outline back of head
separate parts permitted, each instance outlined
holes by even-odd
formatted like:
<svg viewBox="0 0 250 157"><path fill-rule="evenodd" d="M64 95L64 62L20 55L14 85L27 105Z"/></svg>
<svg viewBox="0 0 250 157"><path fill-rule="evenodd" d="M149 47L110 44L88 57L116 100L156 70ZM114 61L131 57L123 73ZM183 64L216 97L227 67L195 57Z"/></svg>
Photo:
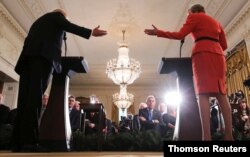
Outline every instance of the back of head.
<svg viewBox="0 0 250 157"><path fill-rule="evenodd" d="M62 13L65 17L66 18L68 19L68 16L66 12L62 9L58 8L58 9L53 10L53 12L57 12Z"/></svg>
<svg viewBox="0 0 250 157"><path fill-rule="evenodd" d="M189 11L193 13L199 13L201 12L205 13L205 11L204 7L200 4L195 4L190 7Z"/></svg>

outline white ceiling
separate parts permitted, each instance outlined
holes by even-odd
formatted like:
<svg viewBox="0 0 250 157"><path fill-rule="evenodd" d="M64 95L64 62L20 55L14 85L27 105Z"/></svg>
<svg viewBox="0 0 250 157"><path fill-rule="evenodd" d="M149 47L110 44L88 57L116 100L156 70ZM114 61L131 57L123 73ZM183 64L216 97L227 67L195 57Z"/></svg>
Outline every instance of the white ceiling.
<svg viewBox="0 0 250 157"><path fill-rule="evenodd" d="M100 25L100 28L108 31L108 35L100 38L93 37L88 40L79 37L68 33L67 43L68 47L67 56L83 56L88 61L89 69L88 74L78 74L73 77L71 81L71 85L105 85L110 86L114 85L105 73L106 62L113 58L117 57L118 42L122 40L122 33L117 21L124 16L128 17L132 23L127 32L126 36L126 40L129 44L130 52L130 57L134 58L140 62L142 67L142 73L139 79L134 82L133 86L161 86L167 82L171 85L173 77L172 75L160 75L157 70L162 57L179 57L179 41L147 36L143 32L145 28L150 28L152 23L162 29L174 31L179 29L185 20L188 8L191 4L200 3L204 5L208 14L218 19L225 28L247 2L247 0L159 0L0 0L13 16L20 24L23 29L27 32L32 24L37 18L45 13L53 10L56 8L61 8L65 9L69 16L71 22L90 28ZM182 57L189 57L191 53L192 40L188 36L182 49Z"/></svg>

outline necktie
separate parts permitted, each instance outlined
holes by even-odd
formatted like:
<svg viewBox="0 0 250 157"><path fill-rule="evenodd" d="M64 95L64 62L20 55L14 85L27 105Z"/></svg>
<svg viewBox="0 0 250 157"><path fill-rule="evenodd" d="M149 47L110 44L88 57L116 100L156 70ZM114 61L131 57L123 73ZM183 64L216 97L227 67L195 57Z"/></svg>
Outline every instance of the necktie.
<svg viewBox="0 0 250 157"><path fill-rule="evenodd" d="M149 114L149 121L153 120L152 119L152 110L148 110Z"/></svg>

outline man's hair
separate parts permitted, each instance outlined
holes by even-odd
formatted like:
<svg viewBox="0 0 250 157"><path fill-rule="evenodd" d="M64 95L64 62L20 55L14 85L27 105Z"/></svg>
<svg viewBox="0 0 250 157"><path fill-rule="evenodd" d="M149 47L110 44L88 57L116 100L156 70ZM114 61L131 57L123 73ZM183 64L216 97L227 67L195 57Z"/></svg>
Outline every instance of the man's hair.
<svg viewBox="0 0 250 157"><path fill-rule="evenodd" d="M60 8L56 8L58 9L54 9L53 12L58 12L64 15L66 19L67 17L68 19L68 16L66 12L62 9Z"/></svg>
<svg viewBox="0 0 250 157"><path fill-rule="evenodd" d="M147 103L149 99L152 98L155 100L156 100L154 96L155 95L149 95L146 100Z"/></svg>
<svg viewBox="0 0 250 157"><path fill-rule="evenodd" d="M72 96L67 97L70 99L70 98L75 99L75 97L71 95Z"/></svg>
<svg viewBox="0 0 250 157"><path fill-rule="evenodd" d="M205 13L205 11L204 7L200 4L195 4L191 6L189 10L193 13L198 13L202 12Z"/></svg>

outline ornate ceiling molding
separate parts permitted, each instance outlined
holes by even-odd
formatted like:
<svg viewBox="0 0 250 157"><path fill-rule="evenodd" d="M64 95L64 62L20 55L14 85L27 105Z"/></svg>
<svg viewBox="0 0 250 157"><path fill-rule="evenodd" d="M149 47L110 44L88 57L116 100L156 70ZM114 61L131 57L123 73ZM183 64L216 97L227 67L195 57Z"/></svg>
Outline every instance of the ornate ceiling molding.
<svg viewBox="0 0 250 157"><path fill-rule="evenodd" d="M227 7L231 2L233 0L223 0L225 1L221 2L219 6L219 7L216 8L215 13L213 16L216 18L219 18ZM214 5L218 5L220 3L215 3ZM212 1L210 2L214 2L216 1Z"/></svg>
<svg viewBox="0 0 250 157"><path fill-rule="evenodd" d="M219 18L220 14L221 15L228 5L229 3L230 5L231 0L225 0L223 1L208 1L206 5L204 5L206 9L206 12L210 15L216 18Z"/></svg>
<svg viewBox="0 0 250 157"><path fill-rule="evenodd" d="M2 4L1 2L0 4L0 19L1 19L5 22L7 22L4 24L8 24L10 27L11 28L18 34L20 39L23 40L24 40L25 36L26 36L26 32L21 27L18 23L12 16L8 11Z"/></svg>
<svg viewBox="0 0 250 157"><path fill-rule="evenodd" d="M227 26L225 29L226 35L228 37L230 37L242 24L243 23L245 22L248 17L249 19L250 9L250 2L249 0L246 4L241 10L235 17Z"/></svg>
<svg viewBox="0 0 250 157"><path fill-rule="evenodd" d="M28 16L30 16L30 17L32 20L33 21L42 15L46 10L44 6L41 2L40 0L30 0L28 1L22 0L19 1L20 5L21 6L22 6Z"/></svg>

